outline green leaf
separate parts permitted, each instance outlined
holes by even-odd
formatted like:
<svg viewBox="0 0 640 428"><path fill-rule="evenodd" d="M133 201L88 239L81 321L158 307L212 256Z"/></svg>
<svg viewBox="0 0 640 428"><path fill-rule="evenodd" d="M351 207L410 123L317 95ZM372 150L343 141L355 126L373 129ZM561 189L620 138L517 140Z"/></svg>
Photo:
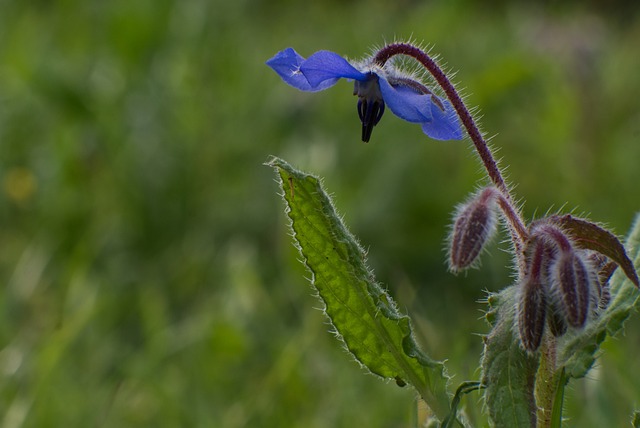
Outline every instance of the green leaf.
<svg viewBox="0 0 640 428"><path fill-rule="evenodd" d="M517 294L516 286L510 286L499 293L490 295L488 300L491 305L491 311L495 318L495 324L485 341L484 353L482 361L482 367L483 375L482 382L486 387L485 397L490 416L496 427L520 428L536 426L536 408L534 394L534 385L539 362L537 357L527 353L521 346L514 327L517 323L515 311Z"/></svg>
<svg viewBox="0 0 640 428"><path fill-rule="evenodd" d="M553 402L552 413L551 419L550 428L562 428L562 415L563 409L564 393L565 387L568 381L564 369L561 369L560 373L558 377L555 394Z"/></svg>
<svg viewBox="0 0 640 428"><path fill-rule="evenodd" d="M540 371L549 368L546 360L544 367L540 363L538 354L530 355L522 350L513 328L517 323L515 312L517 295L516 287L509 287L496 294L489 295L490 308L487 319L496 324L485 340L485 350L482 363L483 383L487 385L485 397L491 418L497 427L534 427L537 422L534 382L540 379ZM629 268L616 271L610 282L611 300L610 305L582 330L570 332L557 340L557 358L555 371L545 378L553 380L554 387L551 391L552 403L551 426L560 426L562 419L562 404L565 385L569 379L583 377L593 365L600 345L607 335L614 335L620 330L633 309L638 309L640 292L628 274L630 268L635 273L633 259L636 267L640 264L640 214L626 242L626 249L615 249L617 253L629 258ZM578 237L582 247L592 249L608 247L607 252L617 245L610 240L609 232L601 233L601 229L595 230L593 239L589 241L587 230L593 230L591 226L565 218L566 225Z"/></svg>
<svg viewBox="0 0 640 428"><path fill-rule="evenodd" d="M297 170L281 159L273 158L266 164L276 169L287 207L286 212L290 220L295 241L311 274L311 280L324 304L324 310L339 337L356 360L372 373L400 384L405 382L414 386L438 419L443 420L449 410L448 380L443 362L432 359L419 348L414 338L409 317L401 313L390 296L375 280L372 271L366 266L366 253L346 227L336 212L332 202L316 177Z"/></svg>
<svg viewBox="0 0 640 428"><path fill-rule="evenodd" d="M558 368L564 366L568 378L579 378L585 376L594 363L598 349L607 335L613 336L621 329L634 308L639 309L638 300L640 293L634 282L617 269L610 281L611 300L608 307L601 313L597 319L587 325L584 330L570 334L560 344L558 356ZM627 252L637 268L640 264L640 215L638 215L626 243Z"/></svg>

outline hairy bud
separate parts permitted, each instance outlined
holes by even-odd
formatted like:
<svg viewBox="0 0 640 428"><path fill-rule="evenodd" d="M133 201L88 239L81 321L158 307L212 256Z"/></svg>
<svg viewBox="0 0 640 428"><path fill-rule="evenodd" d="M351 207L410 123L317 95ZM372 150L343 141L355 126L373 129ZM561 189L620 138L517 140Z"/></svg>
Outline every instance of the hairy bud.
<svg viewBox="0 0 640 428"><path fill-rule="evenodd" d="M458 208L450 238L449 259L450 269L455 272L466 269L474 264L481 252L496 230L496 207L495 200L497 189L490 187L484 189L473 197L470 201L462 205Z"/></svg>
<svg viewBox="0 0 640 428"><path fill-rule="evenodd" d="M550 332L556 337L560 337L564 335L567 331L568 327L566 320L566 316L562 308L562 303L557 300L553 298L557 296L552 295L550 299L549 305L548 324Z"/></svg>
<svg viewBox="0 0 640 428"><path fill-rule="evenodd" d="M547 293L545 284L529 276L523 281L518 308L518 325L520 338L525 349L530 352L535 352L540 346L544 332L546 318L547 304Z"/></svg>
<svg viewBox="0 0 640 428"><path fill-rule="evenodd" d="M617 267L616 263L611 261L604 255L594 252L589 252L587 256L587 260L589 264L593 269L593 276L592 281L593 288L591 300L594 315L598 315L600 311L605 310L610 301L611 297L609 286L609 281L611 276Z"/></svg>
<svg viewBox="0 0 640 428"><path fill-rule="evenodd" d="M518 314L518 330L520 334L520 339L525 349L530 352L534 352L539 348L542 341L547 314L547 277L548 263L547 259L549 254L547 245L542 241L532 242L531 255L526 274L521 284L520 297L517 308Z"/></svg>
<svg viewBox="0 0 640 428"><path fill-rule="evenodd" d="M593 275L589 270L587 262L583 261L579 254L573 251L562 252L554 265L552 274L553 286L559 294L568 324L575 328L581 328L585 325L590 309L591 290Z"/></svg>
<svg viewBox="0 0 640 428"><path fill-rule="evenodd" d="M610 288L608 283L606 283L601 285L600 292L600 297L597 305L597 309L599 310L603 310L607 308L611 300L611 295Z"/></svg>

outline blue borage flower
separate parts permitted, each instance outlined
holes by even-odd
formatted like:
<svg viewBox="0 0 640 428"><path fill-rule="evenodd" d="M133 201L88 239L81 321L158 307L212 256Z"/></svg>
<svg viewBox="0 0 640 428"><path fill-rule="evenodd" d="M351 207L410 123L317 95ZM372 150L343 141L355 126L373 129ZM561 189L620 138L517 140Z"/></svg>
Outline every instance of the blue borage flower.
<svg viewBox="0 0 640 428"><path fill-rule="evenodd" d="M286 83L302 91L316 92L331 87L341 78L354 80L354 95L358 96L358 112L362 125L362 140L368 143L374 126L379 122L385 110L385 104L397 116L407 121L420 124L424 133L433 139L444 140L460 140L463 135L458 116L449 101L436 96L425 86L414 78L399 71L389 64L382 66L371 59L353 64L334 52L326 51L318 51L306 59L290 47L280 52L266 62Z"/></svg>

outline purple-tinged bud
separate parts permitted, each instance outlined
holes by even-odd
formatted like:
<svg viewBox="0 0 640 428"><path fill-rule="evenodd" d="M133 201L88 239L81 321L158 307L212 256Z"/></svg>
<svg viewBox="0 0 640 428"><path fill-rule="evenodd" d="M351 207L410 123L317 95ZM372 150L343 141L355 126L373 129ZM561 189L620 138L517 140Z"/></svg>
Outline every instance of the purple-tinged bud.
<svg viewBox="0 0 640 428"><path fill-rule="evenodd" d="M591 297L592 311L596 316L607 307L610 301L611 297L609 286L609 281L611 276L617 267L616 263L611 261L605 256L594 251L587 253L587 260L588 264L592 269L592 290Z"/></svg>
<svg viewBox="0 0 640 428"><path fill-rule="evenodd" d="M452 231L450 235L449 262L451 271L457 272L468 268L474 264L485 246L495 232L496 228L497 208L495 200L498 192L494 187L488 187L479 192L469 201L459 207L456 214Z"/></svg>
<svg viewBox="0 0 640 428"><path fill-rule="evenodd" d="M597 310L603 310L607 308L611 300L611 294L610 289L608 281L607 283L602 284L600 291L600 298L597 304Z"/></svg>
<svg viewBox="0 0 640 428"><path fill-rule="evenodd" d="M552 268L557 257L558 252L557 248L552 241L543 236L537 237L542 239L534 239L529 249L531 253L531 257L529 260L528 271L528 275L539 277L541 282L548 286L551 282ZM560 300L556 298L553 294L550 294L548 299L547 316L547 323L550 331L555 337L559 337L565 334L567 330L567 325L566 320Z"/></svg>
<svg viewBox="0 0 640 428"><path fill-rule="evenodd" d="M614 273L618 266L614 261L607 261L606 265L596 267L598 279L600 283L604 285L608 285L609 281Z"/></svg>
<svg viewBox="0 0 640 428"><path fill-rule="evenodd" d="M556 337L560 337L564 335L568 328L566 320L566 316L562 308L562 303L553 298L557 296L551 295L550 297L548 319L547 319L550 332Z"/></svg>
<svg viewBox="0 0 640 428"><path fill-rule="evenodd" d="M568 324L575 328L582 328L585 324L589 313L593 274L589 270L588 263L583 260L577 252L573 251L567 251L561 253L554 265L552 274L553 286L559 294Z"/></svg>
<svg viewBox="0 0 640 428"><path fill-rule="evenodd" d="M540 346L544 332L546 318L547 304L547 292L545 284L527 275L522 284L520 299L518 306L518 325L520 338L524 348L530 352L535 352Z"/></svg>
<svg viewBox="0 0 640 428"><path fill-rule="evenodd" d="M533 241L529 249L530 257L528 260L527 271L521 283L521 287L519 301L517 306L518 318L518 329L523 347L530 352L534 352L539 348L542 341L547 314L547 305L548 295L547 276L545 273L548 269L548 262L547 258L549 255L548 246L542 241Z"/></svg>

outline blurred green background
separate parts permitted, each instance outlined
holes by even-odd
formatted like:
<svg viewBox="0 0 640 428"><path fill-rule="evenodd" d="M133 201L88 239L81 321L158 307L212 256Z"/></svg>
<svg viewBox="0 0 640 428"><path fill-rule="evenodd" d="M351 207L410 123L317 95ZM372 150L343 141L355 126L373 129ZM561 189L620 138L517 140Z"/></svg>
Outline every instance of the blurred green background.
<svg viewBox="0 0 640 428"><path fill-rule="evenodd" d="M9 1L0 1L0 183L0 427L407 427L413 424L414 392L363 374L330 333L291 242L273 171L261 164L273 154L299 167L323 176L350 228L369 250L370 264L401 306L413 315L424 348L435 358L448 359L455 383L478 378L481 341L477 334L487 332L479 299L511 282L509 246L496 241L480 269L456 277L447 272L444 248L451 213L483 177L468 142L431 142L420 130L388 113L376 128L370 145L361 144L355 97L347 81L319 94L301 93L287 86L263 63L276 52L291 45L305 56L324 48L358 59L386 41L411 39L431 46L453 72L501 157L528 219L559 208L589 215L624 236L639 206L637 184L640 180L640 9L635 2L400 1L229 1L215 0ZM587 380L572 383L567 393L568 426L627 426L633 406L640 406L639 322L634 320L621 340L608 340L603 358ZM477 393L463 401L480 427L487 422L473 413L483 406Z"/></svg>

